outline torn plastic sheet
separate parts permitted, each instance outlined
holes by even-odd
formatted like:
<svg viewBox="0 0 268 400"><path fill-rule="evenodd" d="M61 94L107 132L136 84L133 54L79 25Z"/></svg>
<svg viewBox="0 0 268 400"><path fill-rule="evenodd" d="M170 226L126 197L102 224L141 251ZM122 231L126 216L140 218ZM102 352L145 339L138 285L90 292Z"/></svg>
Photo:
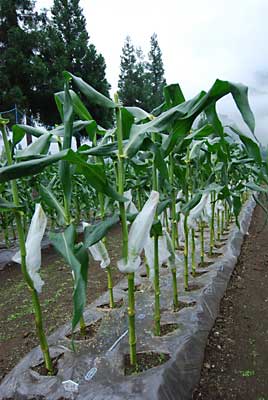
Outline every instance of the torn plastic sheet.
<svg viewBox="0 0 268 400"><path fill-rule="evenodd" d="M26 249L26 267L30 277L33 281L34 287L38 293L41 293L42 287L44 283L40 276L39 272L41 265L41 242L44 235L47 223L47 218L42 208L41 204L35 204L35 211L31 221L25 245ZM21 264L21 256L19 251L13 256L12 260L17 263Z"/></svg>
<svg viewBox="0 0 268 400"><path fill-rule="evenodd" d="M58 362L58 375L51 377L45 377L32 370L31 366L39 365L42 361L42 355L39 347L32 350L4 379L0 387L1 399L18 399L22 400L39 399L56 400L71 399L73 394L65 391L61 382L71 380L79 384L79 393L75 393L75 400L82 400L188 400L192 399L192 392L198 383L208 335L218 314L220 301L224 293L240 252L243 239L243 235L234 223L228 235L228 240L221 250L222 255L209 261L215 262L207 268L207 273L195 278L189 276L189 282L198 285L198 290L183 292L183 265L177 267L179 301L191 303L196 302L196 306L184 308L174 314L172 303L172 283L168 269L160 268L161 309L165 310L161 315L161 323L178 323L179 329L160 338L153 335L153 315L154 293L148 278L142 278L137 273L135 284L141 286L136 295L136 314L146 316L142 319L136 318L137 352L147 351L170 354L170 358L166 363L142 373L124 377L124 355L129 352L128 335L124 336L111 352L107 352L115 342L127 329L127 294L124 289L128 286L126 278L117 284L114 289L115 301L123 298L124 306L109 313L101 311L98 306L105 303L109 297L108 291L86 309L84 316L87 325L101 318L101 325L95 337L90 341L80 342L76 353L65 349L71 346L66 336L71 330L70 323L65 324L49 337L52 358L62 354ZM255 203L251 198L243 207L239 219L244 231L248 230ZM97 368L97 372L88 382L84 377L93 368ZM196 262L200 259L196 253Z"/></svg>

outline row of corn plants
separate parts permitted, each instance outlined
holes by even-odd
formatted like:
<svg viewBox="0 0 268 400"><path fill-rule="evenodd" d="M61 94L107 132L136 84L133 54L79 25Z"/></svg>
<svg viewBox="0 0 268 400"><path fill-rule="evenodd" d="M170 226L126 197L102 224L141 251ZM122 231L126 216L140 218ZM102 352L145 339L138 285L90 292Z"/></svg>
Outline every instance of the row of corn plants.
<svg viewBox="0 0 268 400"><path fill-rule="evenodd" d="M262 159L257 141L232 126L223 126L216 111L216 102L230 93L244 121L254 137L254 118L248 102L247 89L244 85L217 80L208 92L202 91L190 100L186 100L178 84L166 86L164 90L164 102L156 109L149 113L139 108L122 105L116 94L113 101L99 93L77 76L64 72L65 86L63 91L55 94L55 100L63 123L52 130L15 124L11 140L7 130L7 120L0 118L0 125L5 150L0 171L1 196L0 201L0 215L4 231L15 222L20 250L13 259L21 264L22 274L32 297L37 333L48 374L54 373L43 323L39 297L43 283L39 274L41 263L41 241L47 226L47 214L49 218L49 237L55 248L70 266L73 276L73 308L72 331L79 325L82 334L86 328L83 313L85 309L89 262L88 250L107 272L110 307L114 308L112 270L107 249L107 233L111 227L120 222L122 229L122 257L117 266L128 279L128 307L130 363L137 366L135 310L135 275L141 266L141 255L144 250L148 277L152 280L155 293L154 316L154 333L159 336L161 332L160 298L161 294L160 267L165 261L169 268L173 291L173 310L177 310L179 306L178 279L177 265L184 262L184 289L189 290L189 273L196 277L196 233L199 235L201 268L205 262L205 231L209 234L209 255L213 255L216 246L233 218L239 227L238 217L244 202L250 193L266 191L262 184L268 184L267 165ZM114 110L115 125L113 129L105 130L92 118L90 111L83 102L83 97L90 104ZM86 132L91 144L81 146L76 152L71 149L72 138L82 130ZM19 143L28 132L37 139L24 150L18 149ZM77 242L77 231L83 218L83 241ZM48 153L52 142L58 143L58 152L53 154ZM97 217L94 224L88 224L93 215ZM183 247L183 261L178 255Z"/></svg>

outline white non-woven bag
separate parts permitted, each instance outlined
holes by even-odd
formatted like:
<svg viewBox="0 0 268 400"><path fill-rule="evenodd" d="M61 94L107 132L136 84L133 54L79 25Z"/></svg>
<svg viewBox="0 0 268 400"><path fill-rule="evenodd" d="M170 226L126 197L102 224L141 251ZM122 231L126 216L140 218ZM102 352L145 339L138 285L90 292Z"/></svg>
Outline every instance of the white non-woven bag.
<svg viewBox="0 0 268 400"><path fill-rule="evenodd" d="M159 193L156 191L152 191L149 198L138 215L137 216L132 224L129 232L128 241L128 259L126 263L122 258L117 264L120 271L124 273L129 273L137 271L141 263L140 255L144 247L146 239L149 235L153 222L156 210L159 200Z"/></svg>
<svg viewBox="0 0 268 400"><path fill-rule="evenodd" d="M155 274L154 267L154 239L150 237L148 235L145 246L144 248L145 252L146 261L150 271L149 278L150 276L150 280L153 280ZM170 253L167 247L167 243L166 238L165 236L159 236L158 241L158 253L159 267L168 262L169 256L170 258Z"/></svg>
<svg viewBox="0 0 268 400"><path fill-rule="evenodd" d="M209 193L204 193L201 198L198 204L192 209L190 211L187 222L189 228L195 228L198 221L207 204L209 197Z"/></svg>
<svg viewBox="0 0 268 400"><path fill-rule="evenodd" d="M132 200L132 193L130 188L128 191L124 192L124 198L125 196L128 200L129 201L125 202L125 207L126 211L132 214L138 213L138 211L135 205Z"/></svg>
<svg viewBox="0 0 268 400"><path fill-rule="evenodd" d="M104 243L103 243L101 239L100 241L93 245L88 248L94 260L100 262L100 267L104 269L110 265L110 260L107 249L106 248ZM89 224L85 222L81 222L84 230L86 226L89 226Z"/></svg>
<svg viewBox="0 0 268 400"><path fill-rule="evenodd" d="M25 245L26 247L26 265L27 271L29 275L33 282L35 290L40 294L44 283L40 276L39 272L41 265L41 242L44 235L47 223L47 218L42 208L41 204L35 204L35 211L31 221ZM12 259L15 262L21 264L21 256L20 252L17 252Z"/></svg>

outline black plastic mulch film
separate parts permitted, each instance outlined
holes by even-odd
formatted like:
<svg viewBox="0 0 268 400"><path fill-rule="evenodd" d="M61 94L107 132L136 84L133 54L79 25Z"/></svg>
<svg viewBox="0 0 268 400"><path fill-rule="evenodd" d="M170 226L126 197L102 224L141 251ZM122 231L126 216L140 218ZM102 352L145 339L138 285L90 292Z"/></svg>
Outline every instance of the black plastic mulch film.
<svg viewBox="0 0 268 400"><path fill-rule="evenodd" d="M255 205L255 201L251 197L243 207L240 216L240 230L233 224L228 236L228 240L219 251L223 255L214 259L214 263L207 268L207 273L189 280L199 286L196 290L187 292L183 291L183 266L177 268L179 300L188 303L197 302L193 307L186 307L176 313L172 311L172 283L168 269L161 268L161 323L178 323L178 329L162 337L156 337L153 333L153 316L154 294L152 285L148 279L140 277L142 270L138 271L136 281L138 288L136 295L136 317L137 351L162 353L170 355L170 359L163 364L139 374L128 376L124 376L124 355L128 353L127 316L127 290L127 279L122 280L114 289L115 300L125 299L123 307L108 312L98 306L108 301L108 293L106 293L88 307L85 313L85 319L88 324L102 319L96 335L90 340L76 343L76 354L70 350L70 340L66 337L70 332L70 323L66 324L49 337L49 341L52 358L61 355L58 361L58 374L53 377L41 376L31 368L42 362L42 356L39 348L33 349L4 379L0 387L0 399L17 399L21 400L38 399L58 400L63 399L88 400L141 400L191 400L193 388L198 384L207 338L217 316L220 303L239 255L244 235L248 230Z"/></svg>

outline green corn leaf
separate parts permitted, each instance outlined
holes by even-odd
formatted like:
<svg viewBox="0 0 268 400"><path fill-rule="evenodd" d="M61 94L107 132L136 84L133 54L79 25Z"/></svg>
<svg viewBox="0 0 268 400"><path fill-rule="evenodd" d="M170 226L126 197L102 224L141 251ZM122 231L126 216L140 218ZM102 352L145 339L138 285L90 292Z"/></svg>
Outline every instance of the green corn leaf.
<svg viewBox="0 0 268 400"><path fill-rule="evenodd" d="M196 194L195 194L189 202L182 207L181 212L186 215L187 214L191 211L190 210L194 208L200 201L202 197L202 194L198 193Z"/></svg>
<svg viewBox="0 0 268 400"><path fill-rule="evenodd" d="M79 153L74 151L70 150L64 159L77 166L75 172L79 174L84 175L87 179L88 183L95 189L99 192L105 193L108 196L118 201L125 201L124 197L119 195L108 183L107 178L105 174L103 165L97 164L91 164L87 163Z"/></svg>
<svg viewBox="0 0 268 400"><path fill-rule="evenodd" d="M205 114L209 123L213 126L214 130L219 136L223 138L224 134L224 132L222 124L218 116L216 109L216 102L215 102L211 104L205 109Z"/></svg>
<svg viewBox="0 0 268 400"><path fill-rule="evenodd" d="M30 176L35 175L42 171L46 167L64 158L68 154L68 150L64 150L55 154L44 157L44 158L26 161L21 162L10 166L0 168L0 183L5 182L26 176Z"/></svg>
<svg viewBox="0 0 268 400"><path fill-rule="evenodd" d="M88 263L88 259L87 252L83 249L79 249L75 255L75 243L76 233L74 225L71 224L64 232L58 233L50 233L49 237L53 245L59 254L64 258L67 263L71 268L74 274L74 284L73 299L74 309L72 323L72 329L74 330L83 314L83 312L86 302L87 273Z"/></svg>
<svg viewBox="0 0 268 400"><path fill-rule="evenodd" d="M85 121L89 122L84 126L91 140L93 140L95 133L97 130L97 125L96 121L94 121L91 115L84 104L80 98L73 90L69 90L69 91L72 101L74 112L76 115L84 121ZM59 103L60 101L61 107L62 107L64 103L64 93L63 91L55 94L55 99L57 99ZM78 131L75 126L76 122L75 121L73 128L74 134Z"/></svg>
<svg viewBox="0 0 268 400"><path fill-rule="evenodd" d="M228 126L231 130L239 136L246 149L248 156L254 158L255 162L256 162L259 164L263 163L262 162L262 157L261 155L260 148L257 143L247 136L242 133L238 128L232 126Z"/></svg>
<svg viewBox="0 0 268 400"><path fill-rule="evenodd" d="M144 131L139 131L139 129L135 130L132 129L130 133L130 135L129 139L125 145L124 146L123 150L125 157L130 158L131 158L135 155L142 145L145 138L146 132Z"/></svg>
<svg viewBox="0 0 268 400"><path fill-rule="evenodd" d="M125 140L129 138L131 127L132 126L134 122L134 118L132 114L125 108L122 108L121 110L122 128L123 139Z"/></svg>
<svg viewBox="0 0 268 400"><path fill-rule="evenodd" d="M86 305L86 296L88 277L89 260L88 249L82 245L75 249L75 255L76 259L80 262L81 269L80 270L81 275L77 285L77 291L75 287L74 300L74 314L72 322L72 329L74 330L81 318Z"/></svg>
<svg viewBox="0 0 268 400"><path fill-rule="evenodd" d="M268 210L265 203L264 205L263 202L262 202L257 195L256 197L253 193L253 199L255 200L256 204L258 204L262 209L265 213L265 218L263 222L263 224L259 231L260 232L264 229L267 223L268 217ZM267 204L267 197L266 199L265 198Z"/></svg>
<svg viewBox="0 0 268 400"><path fill-rule="evenodd" d="M61 117L62 122L64 118L63 113L63 104L60 98L59 97L54 95L55 102L59 113Z"/></svg>
<svg viewBox="0 0 268 400"><path fill-rule="evenodd" d="M200 159L201 146L202 147L204 143L204 141L194 141L196 142L192 142L192 146L189 155L189 160Z"/></svg>
<svg viewBox="0 0 268 400"><path fill-rule="evenodd" d="M240 223L239 225L238 217L242 208L242 204L240 196L234 195L232 195L232 199L233 209L236 221L236 225L240 228Z"/></svg>
<svg viewBox="0 0 268 400"><path fill-rule="evenodd" d="M99 192L104 193L115 200L123 202L127 200L124 197L120 195L109 185L102 165L91 164L87 163L79 153L69 149L67 149L52 155L47 156L41 159L25 161L5 167L0 168L0 183L27 176L35 175L42 171L46 167L61 160L67 161L72 164L76 165L76 173L83 175L87 178L88 183ZM64 177L68 186L68 182L65 175Z"/></svg>
<svg viewBox="0 0 268 400"><path fill-rule="evenodd" d="M78 95L72 90L69 91L71 97L74 110L75 114L80 118L83 120L88 121L89 121L93 119L90 113L87 109ZM59 98L58 99L63 106L64 102L64 91L62 91L54 94L55 98Z"/></svg>
<svg viewBox="0 0 268 400"><path fill-rule="evenodd" d="M72 102L69 91L69 84L65 82L65 91L63 108L64 124L64 132L63 147L63 151L71 148L72 141L73 125L73 107ZM72 184L70 164L66 160L61 160L59 166L59 175L64 194L64 198L66 202L65 209L67 205L69 210L70 209L72 193Z"/></svg>
<svg viewBox="0 0 268 400"><path fill-rule="evenodd" d="M163 91L167 108L168 109L169 109L186 101L182 91L179 84L170 84L172 85L165 86Z"/></svg>
<svg viewBox="0 0 268 400"><path fill-rule="evenodd" d="M93 121L89 121L88 125L86 127L86 131L91 141L93 141L96 134L97 133L101 134L103 135L105 131L101 129L98 126L95 120L91 120Z"/></svg>
<svg viewBox="0 0 268 400"><path fill-rule="evenodd" d="M196 118L202 111L206 110L211 117L213 124L217 127L218 133L221 132L221 124L214 111L215 102L227 94L231 93L238 108L241 113L242 117L254 135L254 130L255 124L254 117L249 105L247 95L248 91L247 87L240 84L236 84L226 81L216 80L216 81L208 93L202 92L195 97L193 99L180 104L162 113L162 114L146 124L138 125L133 124L130 135L130 142L125 150L126 155L131 154L131 147L135 145L135 141L138 140L142 143L141 137L146 133L155 132L162 132L171 128L171 133L168 138L163 147L165 155L169 154L177 142L177 140L183 137L187 134Z"/></svg>
<svg viewBox="0 0 268 400"><path fill-rule="evenodd" d="M73 128L73 133L77 133L76 134L82 130L85 129L87 130L88 128L91 130L96 127L96 123L94 120L90 121L85 121L78 120L73 122L72 130ZM64 125L60 125L50 131L49 132L56 136L64 137L65 128Z"/></svg>
<svg viewBox="0 0 268 400"><path fill-rule="evenodd" d="M65 73L64 71L65 78L69 79L71 78L76 87L85 95L90 102L90 103L98 105L107 108L116 108L117 106L113 101L97 91L91 86L84 81L83 79L76 76L66 71Z"/></svg>
<svg viewBox="0 0 268 400"><path fill-rule="evenodd" d="M150 237L157 236L162 236L163 234L162 229L162 225L160 220L156 220L158 221L154 221L151 228L150 233Z"/></svg>
<svg viewBox="0 0 268 400"><path fill-rule="evenodd" d="M199 140L209 136L215 132L214 128L211 124L207 124L198 129L199 130L195 130L186 137L185 140L193 140L191 139Z"/></svg>
<svg viewBox="0 0 268 400"><path fill-rule="evenodd" d="M53 192L48 188L40 184L40 195L45 204L47 204L50 208L55 209L58 215L59 220L60 224L64 223L64 222L66 218L65 211L64 209L57 199Z"/></svg>
<svg viewBox="0 0 268 400"><path fill-rule="evenodd" d="M16 205L12 203L7 201L1 197L0 198L0 210L1 212L16 211L22 211L24 207L22 206L16 206Z"/></svg>
<svg viewBox="0 0 268 400"><path fill-rule="evenodd" d="M138 213L126 213L126 215L127 221L132 223L135 219L137 217Z"/></svg>
<svg viewBox="0 0 268 400"><path fill-rule="evenodd" d="M71 148L72 139L73 127L73 106L71 97L69 91L69 87L68 83L65 83L65 92L63 108L64 121L64 132L63 149L67 149Z"/></svg>
<svg viewBox="0 0 268 400"><path fill-rule="evenodd" d="M167 164L162 153L162 151L161 147L156 144L154 144L151 148L154 154L155 160L155 165L158 170L159 170L161 177L167 180L169 179L169 174L167 166Z"/></svg>
<svg viewBox="0 0 268 400"><path fill-rule="evenodd" d="M18 125L13 125L12 129L13 133L12 138L12 145L13 149L17 144L21 142L25 135L25 131L23 129L19 128L18 129Z"/></svg>
<svg viewBox="0 0 268 400"><path fill-rule="evenodd" d="M148 113L142 109L138 107L124 107L127 111L133 115L135 119L135 123L137 123L141 121L146 119L150 119L151 118L151 114Z"/></svg>
<svg viewBox="0 0 268 400"><path fill-rule="evenodd" d="M87 149L84 147L79 149L79 151L81 154L98 156L113 156L117 154L118 152L118 146L117 142L115 142L111 143L102 145L99 145L93 148L89 147ZM123 143L126 143L128 141L123 141Z"/></svg>
<svg viewBox="0 0 268 400"><path fill-rule="evenodd" d="M180 123L178 134L175 134L177 126L178 121L181 121L199 100L201 95L204 96L204 92L202 94L191 100L174 107L164 112L160 116L156 117L151 121L141 125L133 124L130 132L130 136L129 141L124 148L124 154L129 157L130 157L138 151L144 139L146 133L152 133L163 132L173 129L173 135L170 135L163 146L163 150L166 151L166 147L174 147L177 141L179 135L184 136L189 130L196 116L192 116L191 119L181 122Z"/></svg>
<svg viewBox="0 0 268 400"><path fill-rule="evenodd" d="M7 125L9 123L9 119L3 118L0 113L0 125Z"/></svg>
<svg viewBox="0 0 268 400"><path fill-rule="evenodd" d="M206 188L202 190L202 193L209 193L213 191L217 192L217 193L221 191L221 190L225 187L214 182L206 186Z"/></svg>
<svg viewBox="0 0 268 400"><path fill-rule="evenodd" d="M233 159L231 160L231 164L237 165L238 164L251 164L255 163L255 162L254 158L243 158L239 159Z"/></svg>
<svg viewBox="0 0 268 400"><path fill-rule="evenodd" d="M240 112L243 119L253 134L254 134L255 125L255 121L254 116L250 108L248 100L248 88L242 84L238 84L232 83L228 81L224 81L217 79L211 88L208 92L203 98L198 106L191 112L195 113L198 111L199 114L201 108L204 109L211 105L215 104L216 101L228 94L232 94L232 96Z"/></svg>
<svg viewBox="0 0 268 400"><path fill-rule="evenodd" d="M38 158L42 157L46 155L49 149L52 137L52 134L48 133L50 134L45 134L41 136L35 141L27 147L25 149L17 151L15 155L16 160L17 159L21 159L25 160L29 159Z"/></svg>
<svg viewBox="0 0 268 400"><path fill-rule="evenodd" d="M260 186L253 182L248 182L245 186L251 190L253 191L265 193L268 193L268 188L266 187L264 187Z"/></svg>
<svg viewBox="0 0 268 400"><path fill-rule="evenodd" d="M95 225L87 226L86 227L84 231L84 246L87 248L93 245L102 239L112 227L118 223L120 219L118 215L114 215L114 216L108 218L103 221L96 224Z"/></svg>
<svg viewBox="0 0 268 400"><path fill-rule="evenodd" d="M13 135L13 143L14 147L18 142L20 142L26 133L38 138L44 135L44 134L48 134L51 133L44 128L42 127L34 127L26 125L21 124L17 124L12 127Z"/></svg>
<svg viewBox="0 0 268 400"><path fill-rule="evenodd" d="M171 199L166 199L168 200L165 200L159 203L157 207L156 214L157 215L161 215L164 210L169 206L171 205Z"/></svg>
<svg viewBox="0 0 268 400"><path fill-rule="evenodd" d="M248 126L253 134L254 135L255 122L254 117L248 102L248 88L241 84L236 84L226 81L216 80L214 84L208 93L202 92L192 100L192 104L189 102L186 102L181 105L170 110L176 113L180 107L185 105L188 103L188 109L184 116L180 117L180 121L176 121L176 128L165 144L165 150L167 154L172 150L178 138L187 133L196 117L203 111L206 110L212 123L216 126L219 135L221 132L221 125L214 111L214 108L216 101L228 94L231 93L236 104L245 122Z"/></svg>
<svg viewBox="0 0 268 400"><path fill-rule="evenodd" d="M142 125L134 125L131 134L140 135L145 132L158 132L167 130L172 131L163 147L166 155L171 151L179 139L186 135L190 129L193 122L200 113L205 110L211 115L213 107L216 101L228 94L231 93L237 106L241 113L242 117L254 135L255 122L253 114L250 108L247 95L248 91L247 87L240 84L236 84L226 81L216 80L214 84L211 88L208 93L204 92L200 92L197 96L190 100L180 104L164 112L152 121ZM217 121L218 130L220 128L215 115L211 119L215 125Z"/></svg>

